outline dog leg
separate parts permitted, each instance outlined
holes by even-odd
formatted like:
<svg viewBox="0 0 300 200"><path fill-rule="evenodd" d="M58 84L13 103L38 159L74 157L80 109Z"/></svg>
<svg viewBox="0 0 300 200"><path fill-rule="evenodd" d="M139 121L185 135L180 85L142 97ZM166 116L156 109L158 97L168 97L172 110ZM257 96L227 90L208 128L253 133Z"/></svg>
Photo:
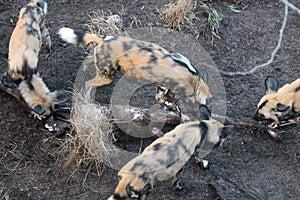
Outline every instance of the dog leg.
<svg viewBox="0 0 300 200"><path fill-rule="evenodd" d="M45 28L42 33L42 34L46 41L46 44L50 52L51 52L52 47L52 43L50 34L48 29Z"/></svg>
<svg viewBox="0 0 300 200"><path fill-rule="evenodd" d="M109 78L104 75L102 75L100 71L96 71L96 76L92 79L86 82L85 84L85 88L86 90L90 88L90 87L94 87L106 85L110 84L113 80L114 79Z"/></svg>
<svg viewBox="0 0 300 200"><path fill-rule="evenodd" d="M178 178L181 173L183 169L180 169L176 174L173 180L173 184L172 184L175 189L176 190L180 190L178 191L185 189L186 187L186 185L182 182L179 181Z"/></svg>

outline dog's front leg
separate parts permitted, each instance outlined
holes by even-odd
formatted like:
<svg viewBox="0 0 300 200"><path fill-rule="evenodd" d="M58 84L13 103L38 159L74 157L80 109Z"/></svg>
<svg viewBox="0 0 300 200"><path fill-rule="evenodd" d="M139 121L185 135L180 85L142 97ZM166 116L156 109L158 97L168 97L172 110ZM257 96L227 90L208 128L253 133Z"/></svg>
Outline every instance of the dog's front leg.
<svg viewBox="0 0 300 200"><path fill-rule="evenodd" d="M49 51L51 51L52 45L51 38L49 30L45 27L44 27L42 31L42 37L45 39L47 47L48 47Z"/></svg>

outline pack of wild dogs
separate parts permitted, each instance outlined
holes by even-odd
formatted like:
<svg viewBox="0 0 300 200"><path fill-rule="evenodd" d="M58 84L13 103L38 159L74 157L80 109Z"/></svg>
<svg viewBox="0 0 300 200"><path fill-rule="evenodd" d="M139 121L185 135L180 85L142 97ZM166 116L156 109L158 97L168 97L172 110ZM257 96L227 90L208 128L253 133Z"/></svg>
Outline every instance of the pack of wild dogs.
<svg viewBox="0 0 300 200"><path fill-rule="evenodd" d="M212 96L207 83L207 74L196 69L187 58L179 53L173 53L156 44L137 40L128 37L110 36L102 37L65 27L59 29L58 34L62 40L75 45L86 45L93 42L97 43L96 62L95 66L96 76L92 79L86 82L86 87L104 86L113 82L115 74L120 71L130 78L139 81L144 81L156 84L156 99L165 109L173 111L181 117L182 123L153 142L138 156L127 163L118 173L119 181L113 195L108 199L144 199L151 190L156 181L172 180L173 186L178 189L182 189L183 185L177 178L187 162L192 158L197 157L200 150L210 148L220 143L223 124L212 118L209 108ZM51 49L51 40L49 32L45 25L45 17L47 13L47 3L43 0L32 0L20 10L18 21L9 41L9 67L6 73L1 78L1 89L11 94L13 90L17 90L25 101L34 115L40 119L51 116L56 106L65 101L66 94L59 90L51 92L43 81L39 74L38 61L39 52L42 44L42 40L45 40ZM280 88L276 77L268 76L265 81L266 93L259 102L253 119L269 121L269 127L276 127L293 120L300 114L300 78Z"/></svg>

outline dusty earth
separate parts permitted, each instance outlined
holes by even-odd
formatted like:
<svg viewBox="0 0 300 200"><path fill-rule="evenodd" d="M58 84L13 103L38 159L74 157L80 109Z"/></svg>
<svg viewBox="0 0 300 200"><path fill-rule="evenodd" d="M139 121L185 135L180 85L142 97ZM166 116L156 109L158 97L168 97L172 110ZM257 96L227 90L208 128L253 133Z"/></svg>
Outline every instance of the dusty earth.
<svg viewBox="0 0 300 200"><path fill-rule="evenodd" d="M195 162L189 162L182 174L181 179L188 185L186 190L178 192L173 190L169 182L158 183L147 199L282 199L300 199L300 129L299 124L281 129L282 142L273 141L264 131L250 128L229 129L225 130L228 135L223 145L213 150L207 158L211 161L212 167L208 170L201 170ZM72 175L70 171L63 168L56 162L57 154L61 141L65 138L57 138L44 128L44 122L33 119L28 110L15 99L7 94L0 91L0 199L104 199L111 195L117 183L117 171L107 167L99 178L93 170L86 178L84 171ZM197 40L208 52L218 68L227 71L239 71L249 69L256 64L265 62L276 45L284 11L283 5L276 1L243 1L249 6L240 13L232 12L229 7L232 2L214 1L211 5L226 16L222 22L221 34L222 38L211 43L209 31L204 30ZM157 17L157 8L161 8L169 1L129 1L121 0L109 1L105 0L97 1L86 0L82 1L72 0L63 3L56 1L49 1L49 14L47 20L52 36L53 48L50 53L46 48L42 48L39 61L45 81L51 89L64 89L71 90L77 71L85 57L84 49L73 46L63 44L54 33L60 26L67 26L84 29L91 11L99 9L110 9L113 13L122 15L125 28L136 25L145 26L163 27L162 21ZM222 76L226 91L227 115L233 118L247 121L251 120L251 116L259 99L264 93L264 80L266 76L271 75L278 77L282 85L299 78L300 48L300 23L299 16L290 11L282 46L273 64L266 68L260 70L250 76L240 77ZM25 3L20 0L0 1L0 43L1 47L0 56L1 73L5 72L7 68L8 47L9 39L17 19L18 11ZM100 103L108 103L113 85L101 88ZM140 144L139 139L127 138L120 142L125 146L131 143L138 149ZM152 101L145 99L144 104ZM299 2L295 0L296 5L300 7ZM185 34L191 34L186 29Z"/></svg>

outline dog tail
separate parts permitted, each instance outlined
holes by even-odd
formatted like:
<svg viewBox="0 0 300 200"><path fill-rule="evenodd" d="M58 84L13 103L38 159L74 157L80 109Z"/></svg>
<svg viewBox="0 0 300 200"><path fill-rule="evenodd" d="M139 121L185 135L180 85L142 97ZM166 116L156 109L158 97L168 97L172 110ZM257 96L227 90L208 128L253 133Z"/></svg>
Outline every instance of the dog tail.
<svg viewBox="0 0 300 200"><path fill-rule="evenodd" d="M48 5L46 1L44 0L35 0L33 1L37 4L36 5L43 9L44 14L47 14Z"/></svg>
<svg viewBox="0 0 300 200"><path fill-rule="evenodd" d="M77 45L87 45L92 42L95 42L99 44L100 46L103 42L103 38L100 37L95 34L85 33L81 31L71 29L71 28L64 27L59 29L58 34L62 40L63 40L66 42Z"/></svg>

